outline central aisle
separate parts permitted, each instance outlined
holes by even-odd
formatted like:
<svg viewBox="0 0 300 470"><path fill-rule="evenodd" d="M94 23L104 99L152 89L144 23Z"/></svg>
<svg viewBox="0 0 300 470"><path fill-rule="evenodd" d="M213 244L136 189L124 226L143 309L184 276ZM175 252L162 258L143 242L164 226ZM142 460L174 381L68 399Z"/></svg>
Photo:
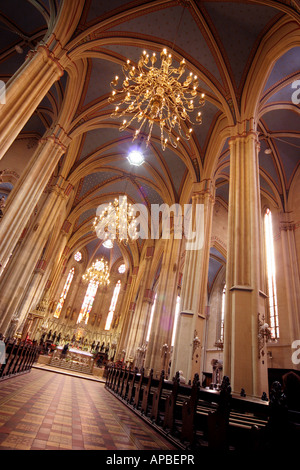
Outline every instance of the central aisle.
<svg viewBox="0 0 300 470"><path fill-rule="evenodd" d="M131 411L106 391L103 384L80 378L37 369L32 369L30 373L0 382L0 450L141 450L169 450L176 449L171 444L140 419Z"/></svg>

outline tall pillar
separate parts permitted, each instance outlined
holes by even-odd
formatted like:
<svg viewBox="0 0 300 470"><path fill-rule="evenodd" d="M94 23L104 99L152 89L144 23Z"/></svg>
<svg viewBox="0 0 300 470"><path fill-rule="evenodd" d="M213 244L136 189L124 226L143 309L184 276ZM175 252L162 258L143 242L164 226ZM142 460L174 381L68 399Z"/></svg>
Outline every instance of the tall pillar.
<svg viewBox="0 0 300 470"><path fill-rule="evenodd" d="M126 290L126 294L124 298L122 307L123 313L118 327L118 331L120 331L120 339L118 345L117 351L117 355L124 357L126 355L127 359L129 359L128 341L130 334L131 330L131 326L134 316L136 304L137 287L136 283L138 271L139 267L133 267L132 272L128 279ZM122 352L125 351L125 353Z"/></svg>
<svg viewBox="0 0 300 470"><path fill-rule="evenodd" d="M262 392L268 390L266 358L259 355L258 338L258 323L263 320L265 312L265 295L262 291L261 238L262 221L261 217L258 151L258 138L254 121L248 119L234 128L230 144L230 182L228 228L228 249L226 279L226 299L224 329L224 374L229 376L233 391L240 393L241 388L245 389L247 395L261 396Z"/></svg>
<svg viewBox="0 0 300 470"><path fill-rule="evenodd" d="M53 298L52 293L55 289L57 285L56 279L61 275L62 266L66 263L68 258L66 257L69 252L66 247L70 233L71 224L66 221L62 225L61 229L58 235L58 239L55 245L55 250L52 250L50 257L46 274L47 280L45 284L45 291L43 294L42 299L44 299L48 302ZM59 263L63 260L62 264Z"/></svg>
<svg viewBox="0 0 300 470"><path fill-rule="evenodd" d="M154 376L159 377L163 369L167 373L170 352L171 348L171 343L175 314L175 308L177 293L178 269L178 263L181 244L182 240L174 238L174 232L172 231L170 238L165 242L165 246L160 274L155 308L150 335L145 358L145 370L152 368L154 372Z"/></svg>
<svg viewBox="0 0 300 470"><path fill-rule="evenodd" d="M38 306L40 301L46 302L48 299L42 297L44 290L55 256L56 249L60 250L61 243L64 243L65 233L58 230L57 223L55 227L47 241L41 257L36 264L33 273L25 291L22 302L19 305L16 316L20 317L32 313Z"/></svg>
<svg viewBox="0 0 300 470"><path fill-rule="evenodd" d="M22 67L18 71L7 85L6 92L6 102L0 108L0 159L1 159L20 132L41 101L53 84L56 81L63 75L64 71L58 61L50 52L46 45L40 45L35 51L30 53Z"/></svg>
<svg viewBox="0 0 300 470"><path fill-rule="evenodd" d="M287 305L286 305L289 318L291 342L300 338L300 283L299 268L297 258L295 239L295 223L290 220L290 213L281 213L280 218L281 243L283 255L285 285Z"/></svg>
<svg viewBox="0 0 300 470"><path fill-rule="evenodd" d="M60 158L66 150L65 143L70 139L62 132L58 130L56 134L51 134L41 139L37 148L33 156L16 185L14 189L8 198L4 216L1 221L0 226L0 242L1 264L5 263L17 242L37 202L40 198Z"/></svg>
<svg viewBox="0 0 300 470"><path fill-rule="evenodd" d="M36 264L48 238L49 232L52 228L65 202L65 195L58 187L53 187L44 204L39 213L36 223L27 236L18 257L14 257L3 277L0 284L0 330L4 333L12 317L17 311ZM18 312L17 318L20 325L27 311Z"/></svg>
<svg viewBox="0 0 300 470"><path fill-rule="evenodd" d="M134 357L138 347L142 346L143 334L145 330L146 326L145 309L145 294L147 297L147 291L151 286L148 284L152 281L149 279L149 275L153 258L154 247L149 247L146 252L145 257L145 264L143 273L141 277L140 276L141 281L139 287L139 295L136 306L130 329L130 334L128 340L127 346L128 352L131 357Z"/></svg>
<svg viewBox="0 0 300 470"><path fill-rule="evenodd" d="M51 22L49 26L49 30L43 40L34 51L30 51L24 63L7 83L5 93L5 103L0 108L0 160L22 129L39 104L50 89L54 82L60 78L69 64L69 60L65 50L65 46L71 38L78 24L85 3L84 0L62 1L56 19L51 15Z"/></svg>
<svg viewBox="0 0 300 470"><path fill-rule="evenodd" d="M186 249L184 269L182 282L180 312L177 329L173 355L174 357L171 370L173 375L179 370L183 371L183 374L187 380L192 380L195 373L200 374L201 360L201 352L204 345L204 340L207 298L207 287L209 260L211 233L215 189L211 180L204 180L199 183L194 184L192 195L193 224L197 223L195 216L197 212L197 207L203 209L197 214L201 214L201 223L200 227L202 239L202 243L195 247L191 246L192 249Z"/></svg>
<svg viewBox="0 0 300 470"><path fill-rule="evenodd" d="M53 300L57 291L62 274L63 275L70 253L70 248L67 243L67 237L65 236L62 241L62 243L56 257L56 259L54 262L53 268L49 278L49 287L48 296L49 300Z"/></svg>

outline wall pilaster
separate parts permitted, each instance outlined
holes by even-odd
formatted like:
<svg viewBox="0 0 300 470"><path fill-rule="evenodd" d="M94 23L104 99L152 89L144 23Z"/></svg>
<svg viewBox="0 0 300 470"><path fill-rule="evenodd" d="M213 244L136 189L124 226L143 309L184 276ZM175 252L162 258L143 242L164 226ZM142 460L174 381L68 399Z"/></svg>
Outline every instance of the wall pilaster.
<svg viewBox="0 0 300 470"><path fill-rule="evenodd" d="M192 380L195 373L200 374L201 360L202 349L204 345L204 340L207 298L207 286L210 246L212 221L215 189L212 180L205 180L194 185L192 196L193 224L193 229L195 229L197 211L199 208L198 217L201 213L200 227L198 227L198 237L201 230L202 242L191 249L186 249L181 294L180 316L179 317L176 338L174 348L174 357L171 369L173 376L177 371L181 370L187 380Z"/></svg>
<svg viewBox="0 0 300 470"><path fill-rule="evenodd" d="M239 392L243 387L248 395L261 396L262 392L267 390L267 369L266 358L259 354L258 335L259 322L264 321L265 309L265 298L262 287L261 211L260 204L259 168L258 157L258 138L253 120L247 120L234 128L230 142L230 182L228 228L228 249L226 279L226 299L224 329L224 374L229 376L233 391Z"/></svg>

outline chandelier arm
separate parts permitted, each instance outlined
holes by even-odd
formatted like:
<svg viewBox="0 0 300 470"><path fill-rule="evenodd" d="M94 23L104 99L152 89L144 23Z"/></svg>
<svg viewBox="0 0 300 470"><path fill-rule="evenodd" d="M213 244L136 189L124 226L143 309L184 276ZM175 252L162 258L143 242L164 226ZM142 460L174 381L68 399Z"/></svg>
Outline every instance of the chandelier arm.
<svg viewBox="0 0 300 470"><path fill-rule="evenodd" d="M113 90L113 100L115 95L123 93L125 96L116 107L112 115L120 117L126 114L133 116L128 123L125 118L120 126L120 131L126 129L134 121L140 123L133 137L135 141L148 119L149 126L147 144L148 145L152 134L154 121L160 126L161 144L164 150L169 140L173 147L177 146L179 137L175 138L172 134L173 130L186 140L190 140L191 128L185 133L181 126L182 121L188 124L201 124L202 120L201 111L196 118L196 122L190 117L191 113L205 104L204 93L200 94L198 88L198 78L192 72L180 81L185 71L185 59L181 60L180 64L177 68L172 65L172 55L167 53L166 48L160 53L161 63L159 68L154 67L157 58L154 52L151 59L145 50L140 57L137 66L131 64L129 60L123 67L124 78L122 90ZM111 84L114 89L118 81L117 75ZM200 95L199 104L195 102Z"/></svg>

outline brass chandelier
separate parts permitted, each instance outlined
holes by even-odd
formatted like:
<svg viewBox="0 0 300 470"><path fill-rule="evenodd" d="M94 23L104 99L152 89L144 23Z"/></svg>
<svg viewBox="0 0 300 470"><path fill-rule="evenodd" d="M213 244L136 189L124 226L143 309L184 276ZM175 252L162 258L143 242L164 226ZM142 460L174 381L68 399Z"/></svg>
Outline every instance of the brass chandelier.
<svg viewBox="0 0 300 470"><path fill-rule="evenodd" d="M124 195L123 197L115 198L115 200L107 205L102 211L99 216L96 216L94 220L93 225L98 237L99 238L104 240L104 244L109 241L113 243L115 239L124 244L128 244L129 238L135 241L138 237L137 232L137 222L134 216L133 206L129 203L127 203L127 196ZM108 243L106 246L109 247ZM110 247L112 247L111 243Z"/></svg>
<svg viewBox="0 0 300 470"><path fill-rule="evenodd" d="M180 139L190 140L192 130L191 124L202 124L202 113L198 111L193 122L192 117L198 109L205 105L205 94L200 92L198 78L191 72L184 78L186 65L185 58L181 60L178 68L172 67L172 55L164 48L160 54L161 64L159 68L154 66L158 59L154 52L151 57L145 50L141 55L137 67L128 60L123 67L123 71L125 78L120 89L117 89L119 77L115 77L111 84L113 91L109 101L113 102L120 98L111 117L124 117L119 129L122 131L128 128L134 121L138 123L138 127L135 132L133 142L139 135L148 123L148 136L146 142L147 147L151 138L154 122L160 127L160 138L163 151L169 143L176 148ZM124 118L128 115L128 119Z"/></svg>
<svg viewBox="0 0 300 470"><path fill-rule="evenodd" d="M109 276L109 268L108 263L103 257L99 260L97 259L92 265L91 267L87 269L86 273L82 276L83 280L87 282L93 282L96 284L104 286L108 285L110 283Z"/></svg>

